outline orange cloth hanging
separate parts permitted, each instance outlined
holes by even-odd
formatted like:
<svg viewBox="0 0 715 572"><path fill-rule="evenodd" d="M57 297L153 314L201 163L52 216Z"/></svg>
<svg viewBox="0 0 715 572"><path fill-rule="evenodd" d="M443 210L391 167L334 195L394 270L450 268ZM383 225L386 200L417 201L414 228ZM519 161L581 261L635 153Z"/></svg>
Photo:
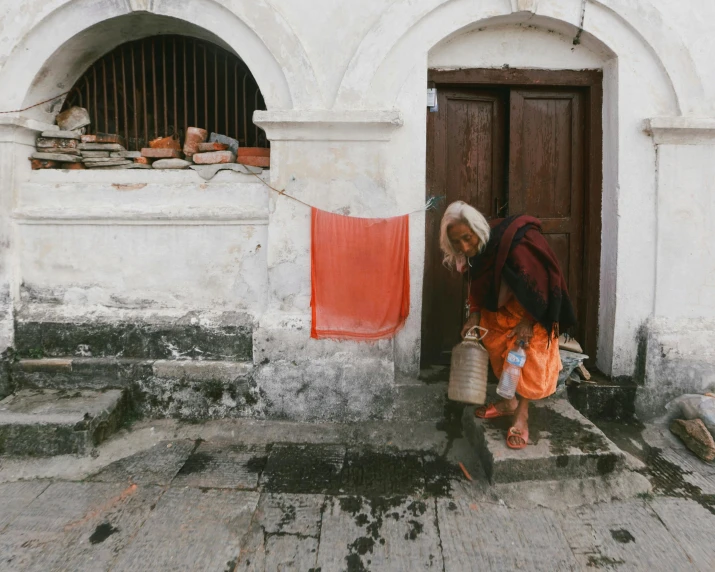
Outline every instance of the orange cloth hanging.
<svg viewBox="0 0 715 572"><path fill-rule="evenodd" d="M312 318L311 337L318 338L373 340L392 337L403 325L409 312L409 220L407 215L392 218L372 219L342 216L311 208L311 296Z"/></svg>

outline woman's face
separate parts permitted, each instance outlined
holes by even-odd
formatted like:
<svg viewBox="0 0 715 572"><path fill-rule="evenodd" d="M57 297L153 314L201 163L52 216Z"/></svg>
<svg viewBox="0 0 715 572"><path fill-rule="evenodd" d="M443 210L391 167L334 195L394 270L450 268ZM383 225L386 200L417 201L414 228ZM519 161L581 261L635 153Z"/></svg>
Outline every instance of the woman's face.
<svg viewBox="0 0 715 572"><path fill-rule="evenodd" d="M448 227L447 233L451 244L455 251L463 254L469 258L475 256L479 250L480 242L477 236L467 224L463 223L454 223Z"/></svg>

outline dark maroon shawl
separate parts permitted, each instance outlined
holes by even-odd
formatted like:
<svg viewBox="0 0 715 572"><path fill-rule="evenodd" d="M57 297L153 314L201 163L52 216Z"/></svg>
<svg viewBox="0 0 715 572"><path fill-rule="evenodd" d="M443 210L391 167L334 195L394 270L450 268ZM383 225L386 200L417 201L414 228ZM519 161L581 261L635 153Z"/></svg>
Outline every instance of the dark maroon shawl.
<svg viewBox="0 0 715 572"><path fill-rule="evenodd" d="M566 283L555 255L541 232L541 222L534 217L524 215L491 221L492 228L489 241L483 251L469 260L471 283L471 297L476 304L491 311L497 311L499 294L502 278L513 292L519 302L531 316L549 332L556 334L566 331L576 323L573 307L568 294Z"/></svg>

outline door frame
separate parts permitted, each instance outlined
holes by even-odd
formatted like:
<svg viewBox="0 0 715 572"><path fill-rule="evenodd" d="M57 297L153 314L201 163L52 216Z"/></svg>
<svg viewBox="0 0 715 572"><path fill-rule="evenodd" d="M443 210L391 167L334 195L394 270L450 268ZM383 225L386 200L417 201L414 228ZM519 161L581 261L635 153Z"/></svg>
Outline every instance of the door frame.
<svg viewBox="0 0 715 572"><path fill-rule="evenodd" d="M600 297L601 233L602 229L601 210L602 206L603 152L602 108L603 104L603 72L599 70L573 70L495 69L476 68L472 69L439 70L428 69L428 82L439 90L440 86L472 85L476 87L501 86L530 87L579 87L584 89L586 110L585 141L587 148L584 159L584 242L582 302L585 307L583 323L584 339L580 340L585 353L589 355L588 364L595 365L598 348L598 317Z"/></svg>

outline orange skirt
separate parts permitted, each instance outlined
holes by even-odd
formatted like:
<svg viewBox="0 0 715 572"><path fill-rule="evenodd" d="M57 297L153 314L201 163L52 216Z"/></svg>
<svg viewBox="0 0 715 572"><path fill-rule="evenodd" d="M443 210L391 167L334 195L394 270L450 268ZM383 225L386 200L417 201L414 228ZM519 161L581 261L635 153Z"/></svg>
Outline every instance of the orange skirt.
<svg viewBox="0 0 715 572"><path fill-rule="evenodd" d="M525 348L526 360L517 389L517 394L529 400L537 400L547 397L555 392L559 373L562 367L558 347L558 339L554 336L549 343L549 335L543 326L537 323L534 327L534 332L529 347ZM480 327L486 328L488 332L482 341L489 354L491 365L496 376L500 378L508 351L516 345L517 339L506 337L520 321L526 312L514 296L510 301L496 312L481 309Z"/></svg>

